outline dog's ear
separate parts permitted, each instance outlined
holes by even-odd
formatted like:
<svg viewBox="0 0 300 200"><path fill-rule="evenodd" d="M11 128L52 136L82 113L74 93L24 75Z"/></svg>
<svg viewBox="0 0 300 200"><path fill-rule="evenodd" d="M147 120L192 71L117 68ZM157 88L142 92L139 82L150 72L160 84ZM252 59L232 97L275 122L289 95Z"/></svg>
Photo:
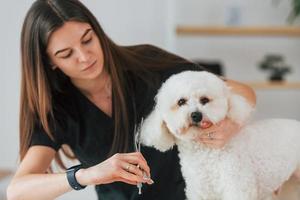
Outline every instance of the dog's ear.
<svg viewBox="0 0 300 200"><path fill-rule="evenodd" d="M157 110L159 109L155 108L152 112L145 120L141 129L141 141L144 145L148 146L152 146L162 152L166 151L173 147L175 144L175 139L173 135L170 132L162 118L162 116Z"/></svg>
<svg viewBox="0 0 300 200"><path fill-rule="evenodd" d="M254 110L254 108L244 97L234 93L231 90L229 93L228 101L229 99L228 112L227 117L229 118L233 121L241 125L245 124L250 118Z"/></svg>

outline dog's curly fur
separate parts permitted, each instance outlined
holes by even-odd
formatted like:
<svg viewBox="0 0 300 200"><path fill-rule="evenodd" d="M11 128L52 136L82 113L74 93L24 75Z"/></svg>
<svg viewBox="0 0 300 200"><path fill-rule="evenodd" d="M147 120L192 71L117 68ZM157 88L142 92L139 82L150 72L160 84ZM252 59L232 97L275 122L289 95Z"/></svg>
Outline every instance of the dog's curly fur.
<svg viewBox="0 0 300 200"><path fill-rule="evenodd" d="M178 146L181 168L186 184L186 197L191 200L249 200L272 199L272 193L298 169L300 162L300 124L297 120L281 119L270 119L249 123L249 119L253 109L243 97L233 93L223 80L208 72L185 71L170 77L161 87L157 94L155 108L145 120L141 130L141 140L144 145L152 146L161 151L165 151L176 145ZM213 149L194 141L195 137L203 132L200 124L204 121L216 124L227 117L241 125L242 129L230 142L220 149ZM191 115L196 112L201 115L195 120Z"/></svg>

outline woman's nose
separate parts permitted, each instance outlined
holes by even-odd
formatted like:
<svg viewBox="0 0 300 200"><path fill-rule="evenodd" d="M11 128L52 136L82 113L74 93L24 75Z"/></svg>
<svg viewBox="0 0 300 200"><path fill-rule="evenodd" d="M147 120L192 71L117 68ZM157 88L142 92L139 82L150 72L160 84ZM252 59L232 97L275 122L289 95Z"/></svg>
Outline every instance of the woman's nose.
<svg viewBox="0 0 300 200"><path fill-rule="evenodd" d="M78 61L81 62L87 62L89 59L89 54L87 50L83 49L79 49L78 52Z"/></svg>

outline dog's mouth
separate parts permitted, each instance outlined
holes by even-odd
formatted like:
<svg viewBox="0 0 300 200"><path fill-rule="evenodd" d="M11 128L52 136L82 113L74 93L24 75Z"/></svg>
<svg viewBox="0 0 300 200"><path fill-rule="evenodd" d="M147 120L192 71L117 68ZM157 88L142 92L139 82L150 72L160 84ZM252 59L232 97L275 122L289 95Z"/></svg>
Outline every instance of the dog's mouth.
<svg viewBox="0 0 300 200"><path fill-rule="evenodd" d="M207 120L202 120L198 123L192 123L191 126L196 127L203 129L206 129L212 126L213 124L211 121Z"/></svg>
<svg viewBox="0 0 300 200"><path fill-rule="evenodd" d="M214 124L210 121L206 120L202 120L200 123L200 127L203 129L206 129L212 126Z"/></svg>
<svg viewBox="0 0 300 200"><path fill-rule="evenodd" d="M199 132L199 129L206 129L212 126L214 124L210 121L208 120L204 120L205 119L201 120L201 121L197 123L192 123L194 122L187 124L189 125L180 128L178 132L180 134L178 135L183 135L187 134L191 127L192 130L198 130Z"/></svg>

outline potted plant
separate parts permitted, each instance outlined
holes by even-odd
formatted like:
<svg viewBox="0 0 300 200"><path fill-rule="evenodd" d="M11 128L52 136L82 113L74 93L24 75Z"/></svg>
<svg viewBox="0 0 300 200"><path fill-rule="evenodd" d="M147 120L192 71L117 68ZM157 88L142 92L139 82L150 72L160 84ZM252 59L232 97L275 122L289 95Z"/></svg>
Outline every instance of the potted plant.
<svg viewBox="0 0 300 200"><path fill-rule="evenodd" d="M300 15L300 0L290 0L291 2L291 10L287 18L287 20L289 23L293 23ZM279 5L277 4L282 0L274 0L271 2L275 5Z"/></svg>
<svg viewBox="0 0 300 200"><path fill-rule="evenodd" d="M263 61L259 63L259 68L262 70L267 71L270 73L269 76L269 81L275 82L284 81L285 79L285 75L289 73L291 73L291 67L286 64L285 64L283 56L278 54L269 54L264 57Z"/></svg>
<svg viewBox="0 0 300 200"><path fill-rule="evenodd" d="M292 0L292 9L288 17L288 21L292 23L294 20L300 16L300 0Z"/></svg>

